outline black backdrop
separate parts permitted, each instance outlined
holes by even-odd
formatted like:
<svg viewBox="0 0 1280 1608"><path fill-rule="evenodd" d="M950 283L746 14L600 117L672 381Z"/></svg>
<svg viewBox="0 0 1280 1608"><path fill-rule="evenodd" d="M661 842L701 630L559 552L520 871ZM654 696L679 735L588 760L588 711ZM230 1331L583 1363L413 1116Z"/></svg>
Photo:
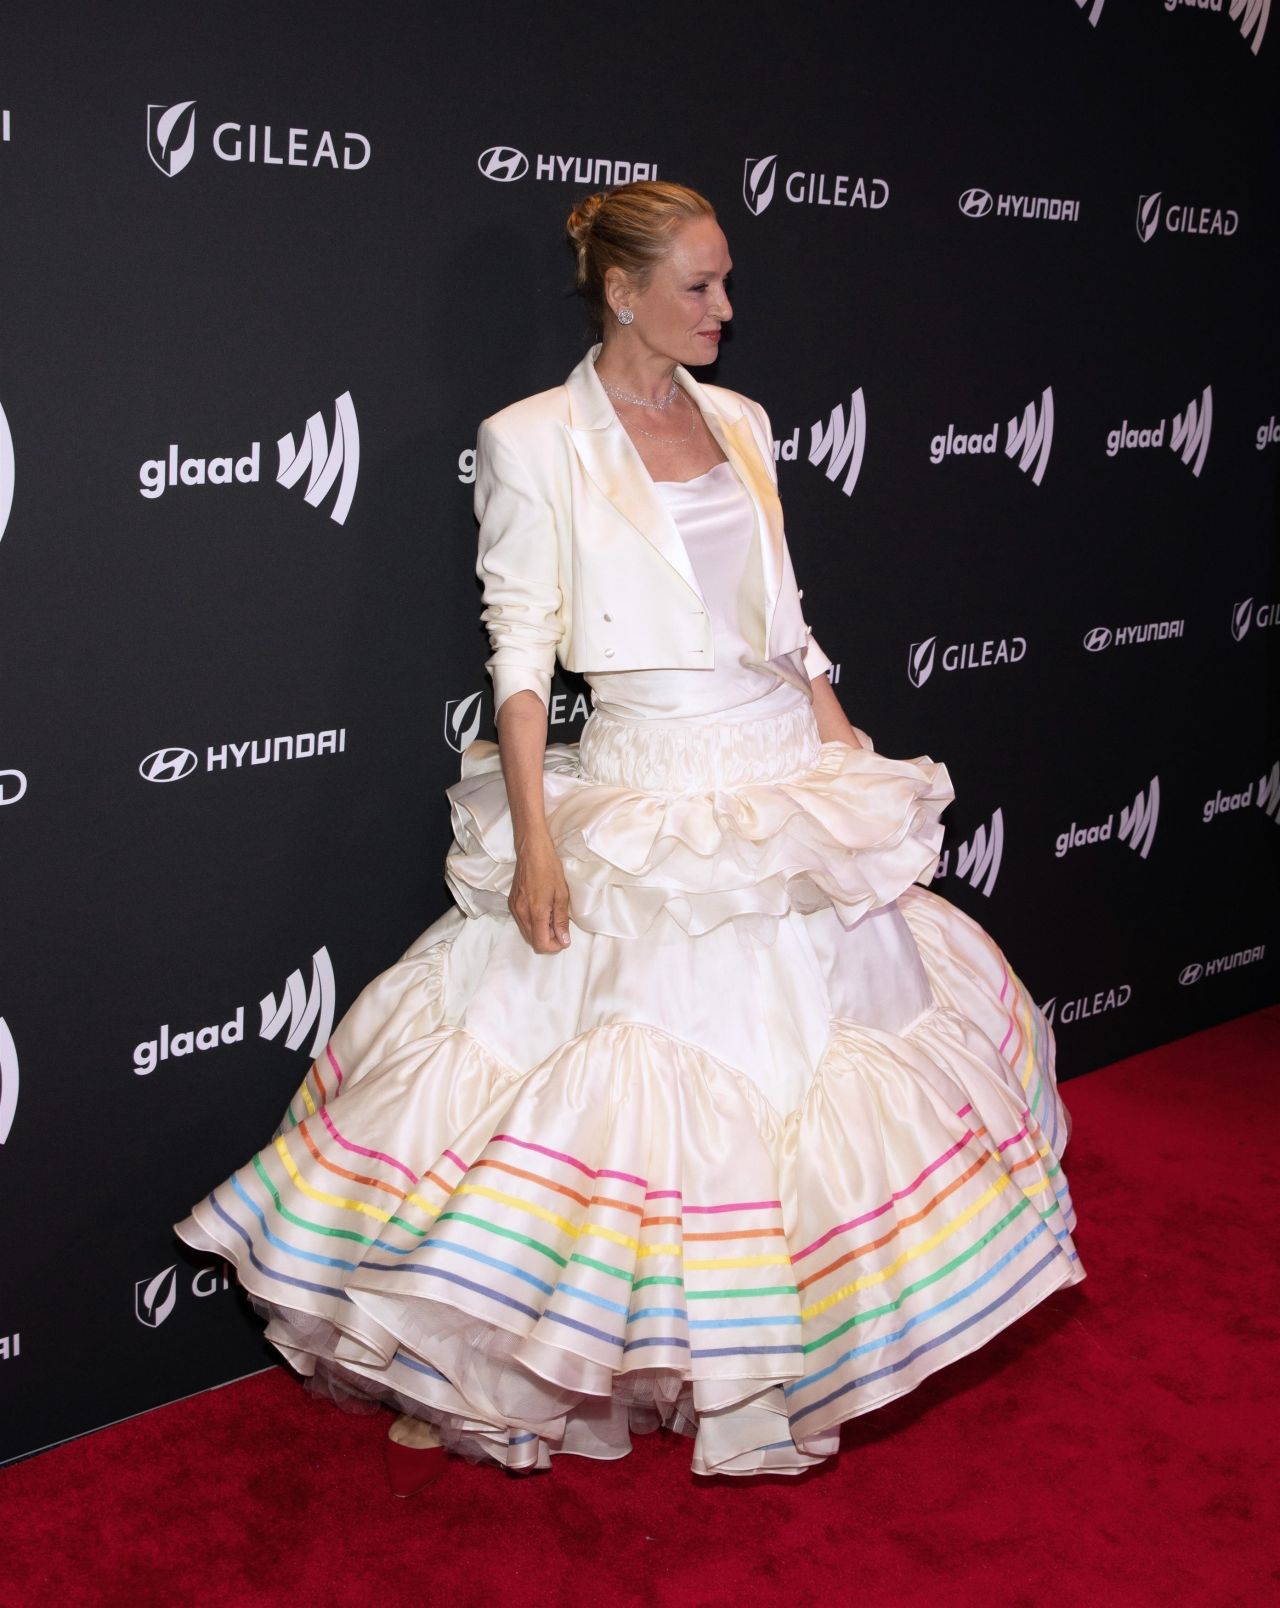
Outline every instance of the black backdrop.
<svg viewBox="0 0 1280 1608"><path fill-rule="evenodd" d="M492 732L475 582L468 453L481 416L564 377L585 344L560 225L577 196L638 169L696 184L716 201L736 259L736 320L714 375L770 409L797 572L847 709L886 752L946 758L958 788L939 888L991 929L1056 1022L1063 1078L1273 1000L1280 741L1266 708L1277 656L1276 63L1266 1L1199 7L1146 0L984 4L597 8L484 3L357 7L315 0L305 6L13 5L0 25L0 1203L0 1459L262 1366L259 1330L221 1274L180 1252L168 1225L270 1133L330 1019L442 909L447 787L467 736ZM553 738L581 725L581 688L562 682Z"/></svg>

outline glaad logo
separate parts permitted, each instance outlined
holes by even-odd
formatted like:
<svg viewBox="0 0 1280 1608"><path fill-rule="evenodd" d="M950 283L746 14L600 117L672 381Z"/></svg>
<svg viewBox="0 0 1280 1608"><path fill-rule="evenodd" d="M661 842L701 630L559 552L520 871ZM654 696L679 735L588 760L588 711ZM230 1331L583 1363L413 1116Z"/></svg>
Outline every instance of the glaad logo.
<svg viewBox="0 0 1280 1608"><path fill-rule="evenodd" d="M177 1264L172 1264L149 1279L140 1280L135 1283L135 1315L138 1321L147 1327L158 1328L174 1310L177 1294Z"/></svg>
<svg viewBox="0 0 1280 1608"><path fill-rule="evenodd" d="M1280 824L1280 760L1274 762L1270 770L1238 792L1227 794L1221 790L1205 802L1202 813L1204 823L1208 824L1224 813L1244 810L1256 802L1257 807L1276 824Z"/></svg>
<svg viewBox="0 0 1280 1608"><path fill-rule="evenodd" d="M1132 996L1132 986L1126 983L1117 987L1096 991L1092 996L1084 996L1064 1001L1059 1009L1056 995L1040 1005L1041 1013L1051 1027L1068 1025L1095 1017L1108 1011L1122 1008L1129 1003Z"/></svg>
<svg viewBox="0 0 1280 1608"><path fill-rule="evenodd" d="M371 142L362 134L346 131L339 138L326 129L314 137L309 129L292 127L282 131L271 125L225 121L215 127L210 144L215 156L226 162L316 168L326 164L335 170L357 171L369 165ZM170 105L147 105L147 152L155 166L170 178L182 172L192 160L196 137L194 100Z"/></svg>
<svg viewBox="0 0 1280 1608"><path fill-rule="evenodd" d="M195 143L195 101L186 101L169 106L149 104L147 108L147 151L153 163L165 176L172 177L183 171L191 161Z"/></svg>
<svg viewBox="0 0 1280 1608"><path fill-rule="evenodd" d="M884 179L796 170L787 174L781 191L788 201L799 204L880 210L886 206L890 195L889 183ZM747 158L744 167L743 196L748 209L756 216L762 215L775 196L778 158L776 153L763 157Z"/></svg>
<svg viewBox="0 0 1280 1608"><path fill-rule="evenodd" d="M1241 966L1253 964L1265 959L1265 945L1258 945L1252 948L1225 955L1205 963L1190 963L1181 970L1178 981L1183 986L1190 986L1205 978L1216 976Z"/></svg>
<svg viewBox="0 0 1280 1608"><path fill-rule="evenodd" d="M337 483L339 489L329 516L337 523L344 524L353 502L359 470L360 450L359 428L350 391L336 398L333 440L331 444L322 415L316 412L307 421L305 433L296 447L291 431L278 439L279 465L276 482L291 490L305 472L309 474L304 501L318 508ZM181 457L178 444L170 444L166 458L146 460L139 469L140 494L151 501L160 498L170 487L259 483L261 443L254 440L244 456Z"/></svg>
<svg viewBox="0 0 1280 1608"><path fill-rule="evenodd" d="M929 680L938 663L945 672L1020 663L1026 656L1027 640L1021 636L958 644L948 644L938 655L936 635L909 645L908 678L913 686L920 689Z"/></svg>
<svg viewBox="0 0 1280 1608"><path fill-rule="evenodd" d="M341 525L345 522L355 493L360 457L360 436L351 394L347 391L336 399L333 443L331 447L322 416L318 411L308 419L305 434L296 450L291 432L278 440L279 464L277 482L291 489L304 472L310 471L304 501L318 508L341 474L338 493L330 513L330 518Z"/></svg>
<svg viewBox="0 0 1280 1608"><path fill-rule="evenodd" d="M153 1329L160 1327L175 1309L178 1295L178 1264L172 1264L150 1278L137 1281L135 1285L134 1314L140 1323ZM222 1260L195 1268L190 1283L190 1294L198 1298L205 1298L232 1289L230 1266Z"/></svg>
<svg viewBox="0 0 1280 1608"><path fill-rule="evenodd" d="M1206 386L1199 399L1192 398L1183 413L1174 415L1169 435L1169 447L1180 455L1182 461L1198 478L1203 467L1211 436L1213 406L1211 386ZM1113 458L1122 450L1164 447L1166 420L1162 418L1157 425L1150 427L1131 427L1126 417L1119 428L1107 432L1106 455Z"/></svg>
<svg viewBox="0 0 1280 1608"><path fill-rule="evenodd" d="M1123 807L1120 813L1118 840L1126 843L1143 858L1147 858L1153 843L1159 815L1160 793L1158 776L1153 776L1147 789L1138 793L1131 805ZM1074 823L1056 839L1055 854L1059 859L1072 849L1111 840L1115 824L1115 813L1111 812L1103 823L1084 828Z"/></svg>
<svg viewBox="0 0 1280 1608"><path fill-rule="evenodd" d="M1261 451L1265 450L1267 446L1280 443L1280 424L1273 414L1267 423L1259 427L1255 440L1257 450ZM3 527L3 521L0 519L0 531Z"/></svg>
<svg viewBox="0 0 1280 1608"><path fill-rule="evenodd" d="M1262 629L1268 628L1280 623L1280 602L1263 602L1254 607L1254 601L1251 597L1233 605L1231 621L1231 633L1235 641L1242 641L1252 625Z"/></svg>
<svg viewBox="0 0 1280 1608"><path fill-rule="evenodd" d="M535 179L607 187L648 179L657 179L658 164L591 157L540 154L535 157L533 167ZM521 179L530 172L531 162L520 149L497 144L482 152L477 163L481 174L495 182L508 183Z"/></svg>
<svg viewBox="0 0 1280 1608"><path fill-rule="evenodd" d="M954 876L968 880L971 886L986 897L991 897L1000 870L1004 843L1004 826L1002 808L996 808L988 825L980 825L972 837L951 849L944 850L939 859L935 880L946 877L952 869L952 857L954 853Z"/></svg>
<svg viewBox="0 0 1280 1608"><path fill-rule="evenodd" d="M1004 451L1008 458L1018 457L1018 467L1025 473L1030 473L1034 483L1040 486L1048 462L1052 443L1054 419L1052 386L1044 388L1038 409L1034 400L1027 404L1020 419L1017 415L1007 421ZM995 421L988 432L958 433L954 424L948 424L946 433L933 436L930 446L930 461L937 467L949 456L971 456L996 453L999 448L999 423Z"/></svg>
<svg viewBox="0 0 1280 1608"><path fill-rule="evenodd" d="M328 1042L332 1027L335 1002L335 986L331 962L326 948L322 946L312 957L312 975L310 991L306 992L300 971L290 973L277 1005L274 993L267 993L260 1002L261 1018L260 1037L273 1040L287 1026L286 1047L292 1050L299 1048L312 1023L316 1024L314 1038L309 1052L312 1059L318 1056Z"/></svg>
<svg viewBox="0 0 1280 1608"><path fill-rule="evenodd" d="M820 419L810 427L810 444L807 456L812 465L822 468L826 478L835 483L844 475L842 492L851 497L860 474L866 446L866 410L863 390L860 386L851 395L847 421L843 406L837 403L825 424ZM789 437L773 442L775 460L794 461L798 458L800 431L798 425Z"/></svg>
<svg viewBox="0 0 1280 1608"><path fill-rule="evenodd" d="M205 771L242 769L246 762L252 766L345 752L345 728L332 728L318 732L307 732L267 739L209 745L206 750ZM199 767L199 758L192 750L169 746L152 752L139 765L139 774L148 781L166 783L186 778Z"/></svg>
<svg viewBox="0 0 1280 1608"><path fill-rule="evenodd" d="M977 219L987 217L994 209L998 215L1027 220L1031 219L1076 222L1080 215L1080 203L1078 199L1053 198L1042 196L1001 193L996 196L984 189L973 187L962 192L958 201L959 208L964 216Z"/></svg>
<svg viewBox="0 0 1280 1608"><path fill-rule="evenodd" d="M1133 625L1118 626L1113 629L1105 626L1093 627L1083 637L1083 645L1089 652L1101 652L1113 645L1118 647L1177 639L1184 635L1185 620L1177 619Z"/></svg>
<svg viewBox="0 0 1280 1608"><path fill-rule="evenodd" d="M12 506L15 483L15 463L12 437L7 419L2 405L0 405L0 537L4 536Z"/></svg>
<svg viewBox="0 0 1280 1608"><path fill-rule="evenodd" d="M27 777L22 771L14 769L0 769L0 807L16 803L25 796L28 786Z"/></svg>
<svg viewBox="0 0 1280 1608"><path fill-rule="evenodd" d="M1091 26L1096 27L1104 7L1105 0L1076 0L1077 7L1083 11L1088 7L1088 21Z"/></svg>
<svg viewBox="0 0 1280 1608"><path fill-rule="evenodd" d="M1269 17L1270 0L1230 0L1229 17L1233 20L1239 20L1241 36L1247 41L1252 31L1253 37L1249 47L1256 57L1260 49ZM1223 12L1223 0L1164 0L1164 6L1167 12L1173 12L1181 6L1204 11Z"/></svg>
<svg viewBox="0 0 1280 1608"><path fill-rule="evenodd" d="M0 1146L7 1141L15 1119L19 1092L19 1064L13 1037L4 1018L0 1016Z"/></svg>
<svg viewBox="0 0 1280 1608"><path fill-rule="evenodd" d="M11 114L9 109L0 109L0 143L8 143L11 138Z"/></svg>
<svg viewBox="0 0 1280 1608"><path fill-rule="evenodd" d="M459 753L464 753L478 735L483 711L483 690L472 693L465 698L446 701L444 723L444 734L449 746Z"/></svg>
<svg viewBox="0 0 1280 1608"><path fill-rule="evenodd" d="M310 1052L312 1060L322 1051L330 1036L335 1008L335 988L332 964L326 948L322 947L313 954L310 990L305 987L300 970L290 974L278 1000L269 992L260 1000L261 1023L259 1037L273 1041L286 1028L285 1046L292 1051L299 1047L314 1022L315 1034ZM140 1042L133 1050L133 1070L137 1076L147 1076L165 1061L244 1041L245 1007L241 1004L227 1021L173 1033L169 1024L162 1024L156 1040Z"/></svg>
<svg viewBox="0 0 1280 1608"><path fill-rule="evenodd" d="M1224 209L1175 203L1163 204L1163 191L1139 196L1135 226L1140 241L1147 244L1159 230L1162 218L1166 232L1180 234L1233 236L1239 225L1239 214L1233 209Z"/></svg>

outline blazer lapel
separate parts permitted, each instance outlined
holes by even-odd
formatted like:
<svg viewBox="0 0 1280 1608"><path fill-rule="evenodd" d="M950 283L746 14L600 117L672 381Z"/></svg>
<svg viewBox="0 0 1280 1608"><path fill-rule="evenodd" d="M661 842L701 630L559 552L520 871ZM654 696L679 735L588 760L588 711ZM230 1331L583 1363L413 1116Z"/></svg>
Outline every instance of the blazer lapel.
<svg viewBox="0 0 1280 1608"><path fill-rule="evenodd" d="M676 526L653 489L652 480L595 374L594 361L600 347L595 345L566 380L570 415L568 433L584 471L608 501L663 557L705 604L696 576Z"/></svg>

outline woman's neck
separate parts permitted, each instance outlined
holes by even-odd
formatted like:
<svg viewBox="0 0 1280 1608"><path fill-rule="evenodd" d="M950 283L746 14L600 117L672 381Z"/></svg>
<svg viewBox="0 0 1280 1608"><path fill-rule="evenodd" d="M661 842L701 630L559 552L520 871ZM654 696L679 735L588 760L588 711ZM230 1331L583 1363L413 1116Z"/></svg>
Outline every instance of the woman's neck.
<svg viewBox="0 0 1280 1608"><path fill-rule="evenodd" d="M606 343L595 364L597 376L603 385L616 388L651 402L659 402L671 392L676 364L656 354L638 352L622 354L613 342Z"/></svg>

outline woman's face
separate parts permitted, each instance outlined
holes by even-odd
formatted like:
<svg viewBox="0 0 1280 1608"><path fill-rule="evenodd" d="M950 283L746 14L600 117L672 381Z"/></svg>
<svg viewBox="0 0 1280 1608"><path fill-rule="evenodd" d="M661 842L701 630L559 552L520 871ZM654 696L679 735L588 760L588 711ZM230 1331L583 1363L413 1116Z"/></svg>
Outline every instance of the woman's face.
<svg viewBox="0 0 1280 1608"><path fill-rule="evenodd" d="M732 266L724 233L713 218L703 217L688 221L674 233L668 255L657 264L645 289L620 293L614 306L629 305L636 316L628 331L630 339L665 360L689 366L710 364L717 356L721 325L733 316L725 285Z"/></svg>

